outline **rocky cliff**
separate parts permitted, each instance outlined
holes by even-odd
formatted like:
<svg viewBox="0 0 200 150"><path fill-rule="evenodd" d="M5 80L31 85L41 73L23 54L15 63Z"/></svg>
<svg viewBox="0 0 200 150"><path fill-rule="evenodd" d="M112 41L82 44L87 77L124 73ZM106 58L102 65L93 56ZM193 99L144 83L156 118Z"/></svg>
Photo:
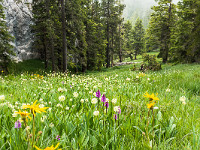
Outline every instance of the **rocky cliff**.
<svg viewBox="0 0 200 150"><path fill-rule="evenodd" d="M33 38L33 34L31 33L31 29L30 27L32 23L32 17L31 8L31 4L30 6L31 1L26 1L22 0L17 2L14 0L4 0L4 2L3 4L5 8L6 19L9 30L9 31L15 38L15 40L13 44L14 46L14 51L16 54L16 55L13 59L17 60L15 61L20 61L30 59L38 58L39 56L39 54L32 48Z"/></svg>

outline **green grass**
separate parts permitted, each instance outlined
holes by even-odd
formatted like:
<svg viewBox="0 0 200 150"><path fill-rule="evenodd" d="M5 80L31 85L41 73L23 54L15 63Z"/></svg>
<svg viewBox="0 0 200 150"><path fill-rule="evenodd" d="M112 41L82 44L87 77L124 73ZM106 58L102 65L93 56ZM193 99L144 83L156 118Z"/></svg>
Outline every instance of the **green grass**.
<svg viewBox="0 0 200 150"><path fill-rule="evenodd" d="M155 72L149 71L145 73L145 76L137 71L131 71L132 65L117 67L106 69L101 72L88 72L84 74L76 75L68 75L62 73L50 74L47 73L43 76L25 72L18 75L9 75L0 77L0 95L5 95L5 100L0 100L0 150L14 149L24 150L31 149L33 130L33 119L28 121L27 124L31 129L26 132L25 125L22 121L22 128L18 129L14 129L14 124L21 116L13 117L14 112L19 110L23 104L31 104L36 100L41 104L52 109L47 109L47 112L37 113L35 119L35 135L34 144L43 149L49 146L59 143L59 148L66 149L135 149L139 150L152 149L152 144L155 149L169 150L190 149L194 149L199 150L200 144L200 65L196 64L182 64L174 66L169 64L163 66L161 71ZM104 111L105 107L101 101L95 105L90 102L95 96L95 92L99 89L109 100L109 105L107 115ZM150 110L146 107L150 100L143 96L145 92L159 94L156 96L160 99L155 105L159 109ZM114 120L114 106L120 106L121 110L118 120ZM179 100L182 95L186 97L185 105ZM59 98L61 95L65 96L65 100L60 102ZM98 117L93 114L97 109L100 112ZM113 104L111 99L117 99L117 103ZM78 92L78 97L74 97L74 92ZM60 140L55 139L58 134L60 136ZM37 133L42 130L42 134ZM169 92L166 92L167 88Z"/></svg>

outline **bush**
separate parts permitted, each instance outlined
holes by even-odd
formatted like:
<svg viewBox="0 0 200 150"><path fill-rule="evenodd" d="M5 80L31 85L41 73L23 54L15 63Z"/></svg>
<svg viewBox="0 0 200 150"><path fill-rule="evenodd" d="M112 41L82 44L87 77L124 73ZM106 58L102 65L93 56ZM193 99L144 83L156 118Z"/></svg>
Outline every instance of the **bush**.
<svg viewBox="0 0 200 150"><path fill-rule="evenodd" d="M143 64L141 66L140 70L146 71L144 70L150 70L157 71L162 69L161 66L161 65L158 61L157 63L156 56L154 55L145 54L142 56L143 60Z"/></svg>

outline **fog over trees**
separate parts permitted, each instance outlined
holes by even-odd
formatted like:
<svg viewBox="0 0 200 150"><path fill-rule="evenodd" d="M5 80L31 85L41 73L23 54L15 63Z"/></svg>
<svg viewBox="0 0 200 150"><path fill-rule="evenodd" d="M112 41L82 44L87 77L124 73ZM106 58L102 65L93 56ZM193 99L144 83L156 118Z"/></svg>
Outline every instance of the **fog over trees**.
<svg viewBox="0 0 200 150"><path fill-rule="evenodd" d="M151 12L152 12L151 8L152 6L158 4L154 1L156 0L122 0L122 4L123 2L126 6L123 14L125 20L130 20L132 24L136 24L135 23L138 17L141 19L142 19L144 27L146 28L148 24ZM173 0L174 3L176 3L180 0Z"/></svg>

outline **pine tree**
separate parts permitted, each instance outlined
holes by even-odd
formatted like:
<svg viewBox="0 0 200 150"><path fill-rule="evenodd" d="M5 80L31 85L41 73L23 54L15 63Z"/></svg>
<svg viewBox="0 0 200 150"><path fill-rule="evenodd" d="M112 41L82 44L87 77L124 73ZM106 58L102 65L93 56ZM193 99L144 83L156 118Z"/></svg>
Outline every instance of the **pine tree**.
<svg viewBox="0 0 200 150"><path fill-rule="evenodd" d="M4 8L2 4L2 0L0 0L0 70L3 70L6 74L8 71L8 66L11 61L10 55L14 55L14 54L12 50L13 46L12 48L12 45L9 43L13 41L13 37L9 34L8 29L6 25L4 12Z"/></svg>
<svg viewBox="0 0 200 150"><path fill-rule="evenodd" d="M133 31L133 43L132 43L135 56L135 60L137 56L137 55L142 53L144 49L145 39L145 31L142 24L142 20L139 19L139 17L136 21Z"/></svg>
<svg viewBox="0 0 200 150"><path fill-rule="evenodd" d="M171 36L171 29L174 25L175 21L175 12L176 8L174 4L173 5L172 0L158 0L158 6L155 6L152 8L154 12L152 13L150 22L149 27L149 31L150 37L152 37L156 40L158 40L154 43L159 43L159 46L160 52L158 56L158 57L162 58L164 64L165 63L166 63L168 59L169 55L170 46Z"/></svg>

